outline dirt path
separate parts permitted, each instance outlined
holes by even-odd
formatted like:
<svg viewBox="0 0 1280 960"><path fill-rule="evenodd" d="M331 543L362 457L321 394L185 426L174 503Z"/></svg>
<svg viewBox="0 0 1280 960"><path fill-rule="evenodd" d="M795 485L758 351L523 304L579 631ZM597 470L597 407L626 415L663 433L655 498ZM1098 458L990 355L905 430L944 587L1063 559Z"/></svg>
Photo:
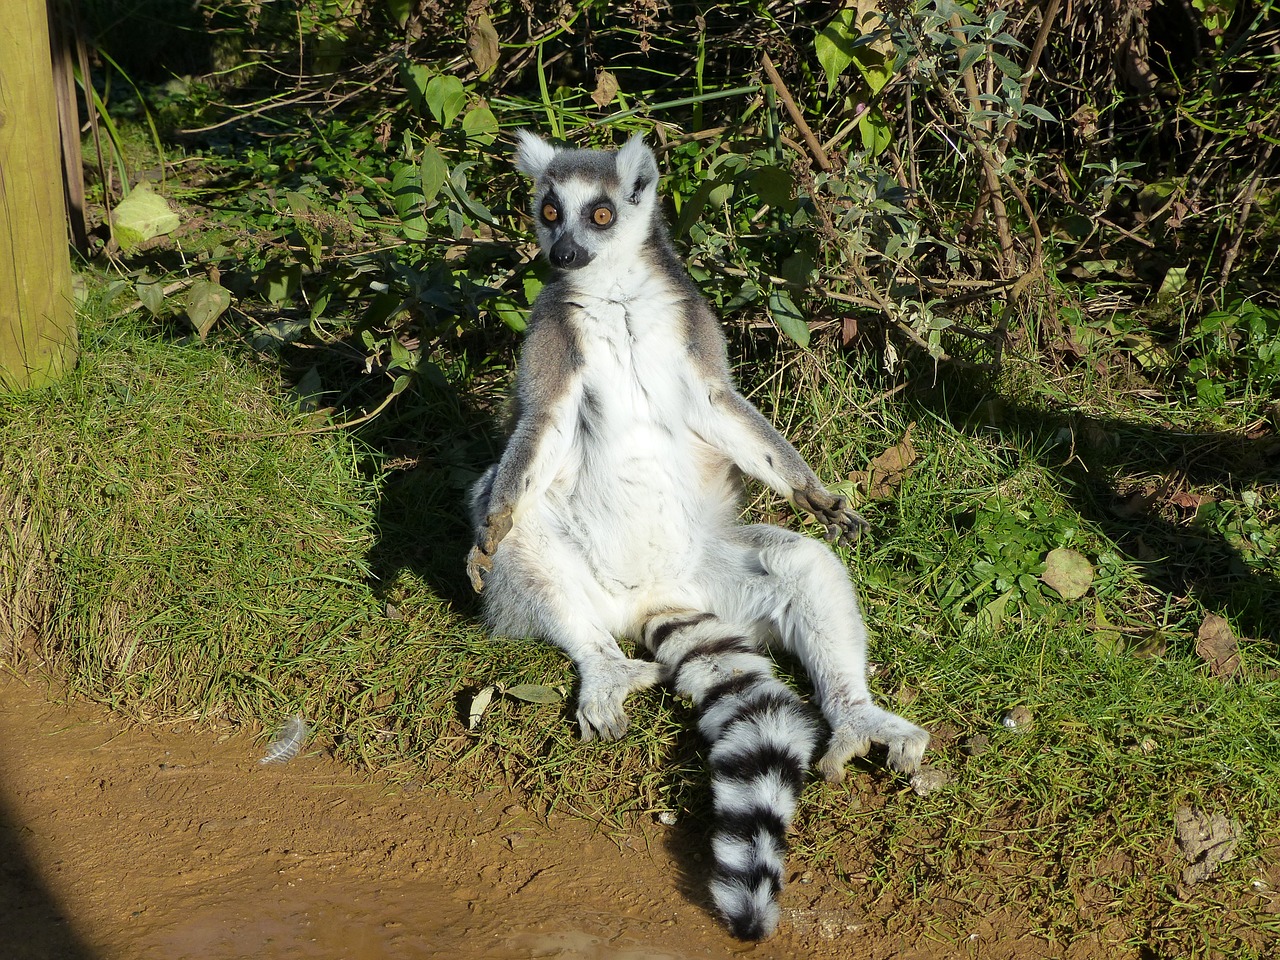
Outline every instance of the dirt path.
<svg viewBox="0 0 1280 960"><path fill-rule="evenodd" d="M3 675L0 686L0 931L5 960L168 960L452 958L459 960L544 957L655 960L730 956L839 958L956 956L973 952L955 944L924 949L871 937L847 908L833 909L821 876L787 888L783 928L773 940L755 947L731 940L681 889L678 865L663 847L663 827L614 842L572 818L535 819L498 791L466 802L431 792L387 786L319 756L304 756L284 766L259 765L260 746L244 735L179 727L131 726L94 705L50 703L44 682ZM983 956L1017 955L1013 938L997 937L1004 949L978 951ZM995 933L983 922L984 941Z"/></svg>

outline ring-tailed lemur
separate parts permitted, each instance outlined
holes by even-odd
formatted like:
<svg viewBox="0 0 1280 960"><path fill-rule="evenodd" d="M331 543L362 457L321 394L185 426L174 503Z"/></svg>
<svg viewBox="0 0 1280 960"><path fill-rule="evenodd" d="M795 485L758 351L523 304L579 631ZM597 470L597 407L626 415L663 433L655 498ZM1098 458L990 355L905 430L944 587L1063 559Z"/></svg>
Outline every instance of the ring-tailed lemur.
<svg viewBox="0 0 1280 960"><path fill-rule="evenodd" d="M873 704L865 681L865 630L843 563L824 544L782 528L738 523L741 473L750 474L819 519L831 538L856 539L866 522L828 491L797 452L735 388L728 368L725 341L715 316L677 259L659 209L656 158L637 136L616 152L556 148L522 130L515 165L534 181L533 214L541 247L557 274L535 301L519 364L514 431L499 462L474 487L471 501L477 539L466 566L494 631L511 636L540 636L562 649L576 665L580 681L577 716L583 740L617 738L627 730L626 696L664 680L695 703L710 751L714 810L712 896L733 934L751 940L768 936L776 926L787 828L821 734L800 697L775 678L763 646L777 641L805 666L832 734L817 767L830 780L842 779L846 761L882 743L891 767L909 774L919 767L928 732ZM633 637L653 654L653 663L625 657L615 637Z"/></svg>

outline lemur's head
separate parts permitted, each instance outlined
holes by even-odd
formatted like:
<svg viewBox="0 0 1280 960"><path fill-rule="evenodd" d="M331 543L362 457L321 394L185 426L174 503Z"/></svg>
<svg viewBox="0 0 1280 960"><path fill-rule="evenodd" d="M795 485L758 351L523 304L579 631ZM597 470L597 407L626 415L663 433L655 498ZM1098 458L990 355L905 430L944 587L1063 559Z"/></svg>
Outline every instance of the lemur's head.
<svg viewBox="0 0 1280 960"><path fill-rule="evenodd" d="M608 262L617 268L639 254L650 238L654 217L658 215L657 192L658 168L653 154L638 134L617 151L556 148L525 129L519 131L515 166L534 181L532 211L541 248L554 268L576 271L593 263Z"/></svg>

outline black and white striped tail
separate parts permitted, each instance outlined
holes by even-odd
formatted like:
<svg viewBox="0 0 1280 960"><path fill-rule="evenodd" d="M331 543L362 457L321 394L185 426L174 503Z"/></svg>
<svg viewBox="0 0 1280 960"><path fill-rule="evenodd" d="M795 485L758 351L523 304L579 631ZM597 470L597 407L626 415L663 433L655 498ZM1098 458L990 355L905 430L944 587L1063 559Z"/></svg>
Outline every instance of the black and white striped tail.
<svg viewBox="0 0 1280 960"><path fill-rule="evenodd" d="M657 615L646 624L642 640L668 672L668 679L678 694L691 698L699 712L698 728L710 746L711 784L715 815L711 846L715 865L710 888L715 905L735 937L757 941L770 935L777 926L786 848L786 834L819 737L818 726L798 696L774 676L771 663L743 633L713 615L685 611Z"/></svg>

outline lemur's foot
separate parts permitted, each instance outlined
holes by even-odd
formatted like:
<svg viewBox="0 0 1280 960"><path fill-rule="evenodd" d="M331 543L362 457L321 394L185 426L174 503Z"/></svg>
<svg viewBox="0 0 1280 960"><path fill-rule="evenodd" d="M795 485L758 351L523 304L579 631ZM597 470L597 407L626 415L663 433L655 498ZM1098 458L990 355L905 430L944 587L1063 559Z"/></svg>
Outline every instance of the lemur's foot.
<svg viewBox="0 0 1280 960"><path fill-rule="evenodd" d="M628 659L619 659L593 664L590 670L581 670L577 715L583 742L598 739L606 741L619 739L629 727L629 718L624 708L625 699L632 693L656 685L660 680L660 667L657 663Z"/></svg>
<svg viewBox="0 0 1280 960"><path fill-rule="evenodd" d="M866 756L874 743L887 748L887 765L896 771L909 775L919 770L922 758L929 741L929 732L897 715L876 706L868 699L838 707L834 712L838 715L832 722L832 733L827 750L817 765L824 778L832 782L841 782L845 773L845 765L851 758ZM833 711L823 706L829 718Z"/></svg>
<svg viewBox="0 0 1280 960"><path fill-rule="evenodd" d="M507 507L490 513L477 533L477 543L470 550L467 559L467 572L474 591L480 594L483 590L485 577L492 569L492 558L501 542L510 531L513 525L511 508Z"/></svg>
<svg viewBox="0 0 1280 960"><path fill-rule="evenodd" d="M492 556L486 553L478 546L473 546L467 555L466 567L467 573L474 591L478 594L482 592L485 585L484 578L492 569Z"/></svg>
<svg viewBox="0 0 1280 960"><path fill-rule="evenodd" d="M826 529L825 537L829 541L839 541L851 546L870 526L862 516L850 508L845 497L833 494L820 486L796 491L794 497L796 505L813 515Z"/></svg>

